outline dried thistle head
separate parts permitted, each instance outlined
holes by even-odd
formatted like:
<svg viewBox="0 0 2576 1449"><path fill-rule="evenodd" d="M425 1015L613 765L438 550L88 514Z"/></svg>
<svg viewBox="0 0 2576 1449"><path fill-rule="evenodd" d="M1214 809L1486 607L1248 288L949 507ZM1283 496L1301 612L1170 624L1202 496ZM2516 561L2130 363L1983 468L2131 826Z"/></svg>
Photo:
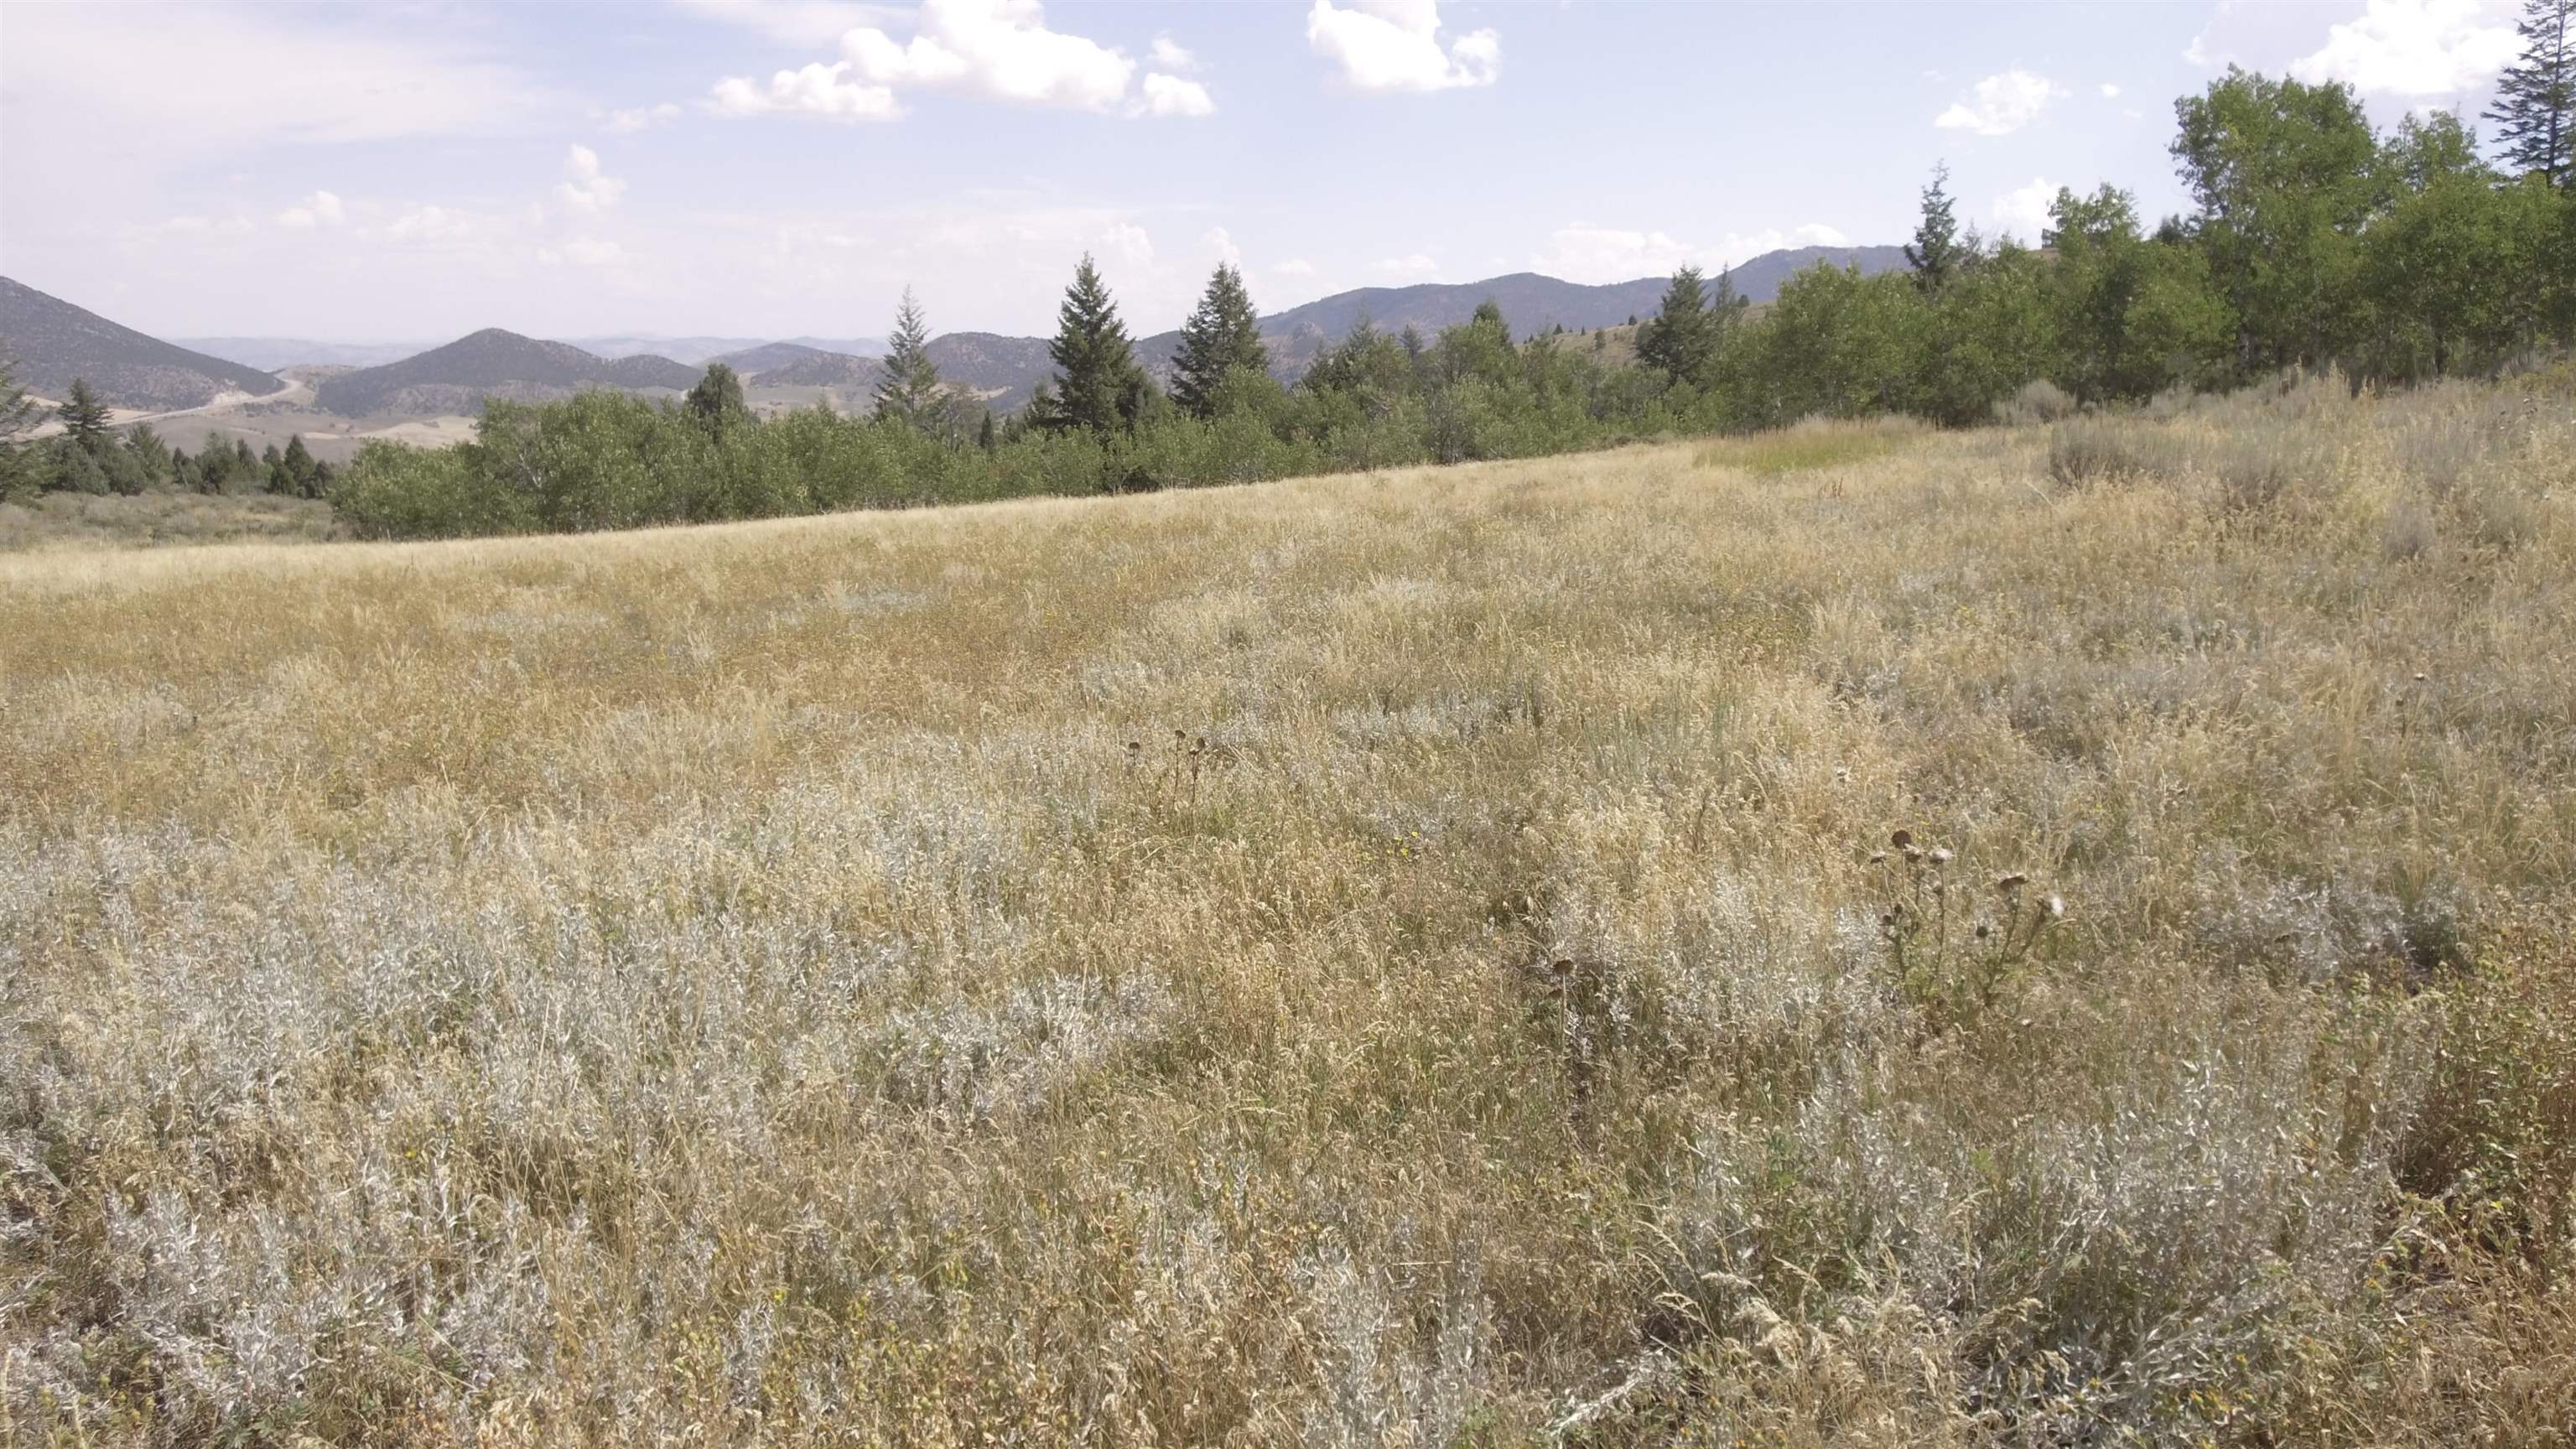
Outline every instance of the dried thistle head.
<svg viewBox="0 0 2576 1449"><path fill-rule="evenodd" d="M1954 857L1953 852L1947 848L1934 848L1929 853L1929 859L1936 864L1948 864Z"/></svg>
<svg viewBox="0 0 2576 1449"><path fill-rule="evenodd" d="M2029 878L2025 872L2014 871L1998 876L1994 883L1994 888L2000 892L2010 892L2027 883Z"/></svg>
<svg viewBox="0 0 2576 1449"><path fill-rule="evenodd" d="M1889 843L1894 847L1901 850L1911 848L1913 841L1913 837L1909 829L1899 828L1892 832Z"/></svg>

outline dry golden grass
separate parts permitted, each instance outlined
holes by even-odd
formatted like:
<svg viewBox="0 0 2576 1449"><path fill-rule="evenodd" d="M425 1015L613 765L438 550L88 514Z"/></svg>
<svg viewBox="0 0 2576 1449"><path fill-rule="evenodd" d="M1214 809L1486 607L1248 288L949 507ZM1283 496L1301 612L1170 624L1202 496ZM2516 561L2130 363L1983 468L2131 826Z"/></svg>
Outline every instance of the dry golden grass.
<svg viewBox="0 0 2576 1449"><path fill-rule="evenodd" d="M2318 388L2088 435L1877 431L1150 496L507 542L0 557L1 1437L15 1443L643 1444L2561 1443L2576 1419L2569 1178L2576 1151L2576 968L2562 932L2576 851L2576 423L2513 394L2458 389L2377 403Z"/></svg>
<svg viewBox="0 0 2576 1449"><path fill-rule="evenodd" d="M0 504L0 553L40 549L103 549L249 541L312 542L340 536L330 506L322 502L262 495L244 496L156 493L133 496L97 496L57 492L22 502Z"/></svg>

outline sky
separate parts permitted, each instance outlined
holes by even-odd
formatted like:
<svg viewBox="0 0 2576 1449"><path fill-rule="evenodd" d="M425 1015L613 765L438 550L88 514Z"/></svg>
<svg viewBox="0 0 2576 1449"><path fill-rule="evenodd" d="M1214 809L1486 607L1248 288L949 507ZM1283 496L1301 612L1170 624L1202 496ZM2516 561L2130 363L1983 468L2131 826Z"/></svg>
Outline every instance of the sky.
<svg viewBox="0 0 2576 1449"><path fill-rule="evenodd" d="M2184 206L2167 149L2175 102L2233 65L2355 85L2384 125L2414 108L2482 108L2514 51L2513 0L2179 0L2174 3L1461 3L1457 0L1090 4L1075 0L670 0L666 3L122 4L15 0L0 5L0 272L155 335L437 342L488 325L538 335L882 336L908 284L938 331L1046 332L1075 263L1093 253L1138 336L1177 326L1216 262L1236 262L1265 312L1347 289L1535 271L1596 284L1729 263L1784 245L1894 243L1911 233L1920 186L1945 162L1963 221L2033 241L2058 186L2122 185L2152 218Z"/></svg>

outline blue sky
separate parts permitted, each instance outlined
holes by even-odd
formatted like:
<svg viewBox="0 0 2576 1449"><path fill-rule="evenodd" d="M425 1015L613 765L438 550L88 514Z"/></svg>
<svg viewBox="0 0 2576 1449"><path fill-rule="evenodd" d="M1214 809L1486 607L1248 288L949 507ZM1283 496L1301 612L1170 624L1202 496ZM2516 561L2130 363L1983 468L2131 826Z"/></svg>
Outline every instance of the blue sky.
<svg viewBox="0 0 2576 1449"><path fill-rule="evenodd" d="M2030 238L2056 185L2123 184L2152 216L2182 205L2166 148L2175 96L2201 89L2227 63L2355 83L2384 121L2419 106L2483 106L2495 71L2512 57L2512 0L2354 0L2093 4L1436 3L1432 0L1164 4L1018 0L689 0L660 4L117 5L18 0L0 7L0 271L150 332L438 340L489 324L537 334L881 335L907 282L940 330L1044 331L1076 258L1094 252L1139 335L1175 325L1216 260L1237 259L1266 311L1348 288L1531 270L1608 282L1810 241L1896 242L1910 231L1916 188L1946 159L1964 219Z"/></svg>

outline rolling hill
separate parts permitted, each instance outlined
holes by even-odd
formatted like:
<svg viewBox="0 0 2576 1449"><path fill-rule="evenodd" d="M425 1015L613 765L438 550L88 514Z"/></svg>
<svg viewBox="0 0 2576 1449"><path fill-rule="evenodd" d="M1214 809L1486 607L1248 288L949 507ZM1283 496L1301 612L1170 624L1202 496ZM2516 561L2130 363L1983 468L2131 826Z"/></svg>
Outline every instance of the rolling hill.
<svg viewBox="0 0 2576 1449"><path fill-rule="evenodd" d="M398 361L429 349L434 342L351 343L300 338L227 337L171 338L174 344L254 368L283 375L284 369L309 366L371 367Z"/></svg>
<svg viewBox="0 0 2576 1449"><path fill-rule="evenodd" d="M540 341L493 327L393 364L363 369L325 380L316 388L316 403L321 409L343 415L471 413L487 398L531 401L564 396L590 386L635 391L682 391L696 383L703 370L651 354L608 360L564 343Z"/></svg>
<svg viewBox="0 0 2576 1449"><path fill-rule="evenodd" d="M12 359L19 386L52 400L64 397L74 379L86 379L109 406L150 411L200 407L229 392L263 397L283 390L288 384L265 371L153 338L11 279L0 276L0 354Z"/></svg>

